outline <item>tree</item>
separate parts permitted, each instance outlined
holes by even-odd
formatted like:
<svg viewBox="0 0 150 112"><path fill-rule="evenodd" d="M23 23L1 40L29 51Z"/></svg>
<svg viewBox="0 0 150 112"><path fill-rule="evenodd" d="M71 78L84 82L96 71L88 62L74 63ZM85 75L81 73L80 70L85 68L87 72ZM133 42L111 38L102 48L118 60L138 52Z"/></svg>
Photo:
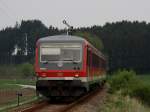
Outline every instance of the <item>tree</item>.
<svg viewBox="0 0 150 112"><path fill-rule="evenodd" d="M94 46L98 49L101 50L105 49L104 48L102 40L95 35L87 32L76 32L73 34L81 37L87 40L88 41Z"/></svg>

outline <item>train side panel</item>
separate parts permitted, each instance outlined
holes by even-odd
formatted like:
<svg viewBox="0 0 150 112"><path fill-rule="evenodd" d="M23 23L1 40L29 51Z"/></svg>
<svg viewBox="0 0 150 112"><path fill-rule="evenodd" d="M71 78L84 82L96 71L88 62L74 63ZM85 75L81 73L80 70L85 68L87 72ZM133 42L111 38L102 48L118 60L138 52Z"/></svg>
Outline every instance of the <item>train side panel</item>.
<svg viewBox="0 0 150 112"><path fill-rule="evenodd" d="M87 62L86 66L87 64L87 68L86 72L88 73L86 73L88 78L88 82L90 86L94 86L93 85L95 86L95 84L99 84L103 83L104 79L105 81L106 73L106 61L102 55L101 57L94 48L89 45L88 44L87 51Z"/></svg>

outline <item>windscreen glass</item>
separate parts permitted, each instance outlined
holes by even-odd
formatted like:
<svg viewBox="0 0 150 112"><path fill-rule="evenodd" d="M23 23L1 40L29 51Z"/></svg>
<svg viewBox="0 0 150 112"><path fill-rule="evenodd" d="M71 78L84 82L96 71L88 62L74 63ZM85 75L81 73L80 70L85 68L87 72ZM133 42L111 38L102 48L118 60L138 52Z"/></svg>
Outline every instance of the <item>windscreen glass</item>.
<svg viewBox="0 0 150 112"><path fill-rule="evenodd" d="M46 61L50 62L58 61L73 62L71 61L80 62L81 60L81 44L70 43L60 44L54 43L56 44L52 43L50 44L42 44L40 48L40 61L42 62Z"/></svg>

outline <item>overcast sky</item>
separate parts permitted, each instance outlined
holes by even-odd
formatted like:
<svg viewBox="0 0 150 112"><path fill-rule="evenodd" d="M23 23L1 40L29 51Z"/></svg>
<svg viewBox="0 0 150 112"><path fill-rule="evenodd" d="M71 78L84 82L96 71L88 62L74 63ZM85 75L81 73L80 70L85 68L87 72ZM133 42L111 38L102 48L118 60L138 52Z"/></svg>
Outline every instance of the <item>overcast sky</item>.
<svg viewBox="0 0 150 112"><path fill-rule="evenodd" d="M23 18L23 20L34 19L38 19L42 21L46 26L52 25L55 27L62 28L66 27L62 24L62 20L65 19L72 25L75 27L87 26L98 25L103 25L107 22L112 22L124 20L128 20L132 21L136 20L141 21L145 21L150 22L150 0L0 0L0 29L4 28L7 26L14 26L17 20L19 23Z"/></svg>

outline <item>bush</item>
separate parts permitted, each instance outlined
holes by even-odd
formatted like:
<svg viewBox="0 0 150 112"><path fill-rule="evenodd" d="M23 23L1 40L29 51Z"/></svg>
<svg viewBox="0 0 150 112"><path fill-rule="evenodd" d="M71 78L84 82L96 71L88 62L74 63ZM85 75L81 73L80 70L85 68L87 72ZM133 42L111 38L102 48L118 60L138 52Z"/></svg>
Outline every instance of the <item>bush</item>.
<svg viewBox="0 0 150 112"><path fill-rule="evenodd" d="M141 83L139 86L135 86L137 87L133 89L132 92L131 94L130 92L130 96L135 97L141 100L142 102L150 105L150 86L145 83Z"/></svg>
<svg viewBox="0 0 150 112"><path fill-rule="evenodd" d="M20 66L14 65L0 65L0 79L9 79L16 78L20 78L20 75L21 73L18 68Z"/></svg>
<svg viewBox="0 0 150 112"><path fill-rule="evenodd" d="M135 97L141 100L142 102L150 105L150 86L146 83L143 82L137 77L135 72L131 70L129 71L125 70L121 71L120 70L118 71L112 74L114 75L108 79L108 81L110 85L110 87L109 92L114 93L114 92L118 92L122 94L123 95L128 95L132 97Z"/></svg>
<svg viewBox="0 0 150 112"><path fill-rule="evenodd" d="M131 91L132 93L132 89L137 85L138 79L136 77L136 73L134 71L130 70L131 71L124 70L122 71L120 70L114 73L113 74L113 75L108 81L110 85L110 92L113 92L111 93L118 91L116 92L120 91L122 94L126 94L125 95L130 93Z"/></svg>
<svg viewBox="0 0 150 112"><path fill-rule="evenodd" d="M34 73L34 69L33 65L28 63L25 63L21 65L21 71L23 76L26 77L33 77Z"/></svg>

